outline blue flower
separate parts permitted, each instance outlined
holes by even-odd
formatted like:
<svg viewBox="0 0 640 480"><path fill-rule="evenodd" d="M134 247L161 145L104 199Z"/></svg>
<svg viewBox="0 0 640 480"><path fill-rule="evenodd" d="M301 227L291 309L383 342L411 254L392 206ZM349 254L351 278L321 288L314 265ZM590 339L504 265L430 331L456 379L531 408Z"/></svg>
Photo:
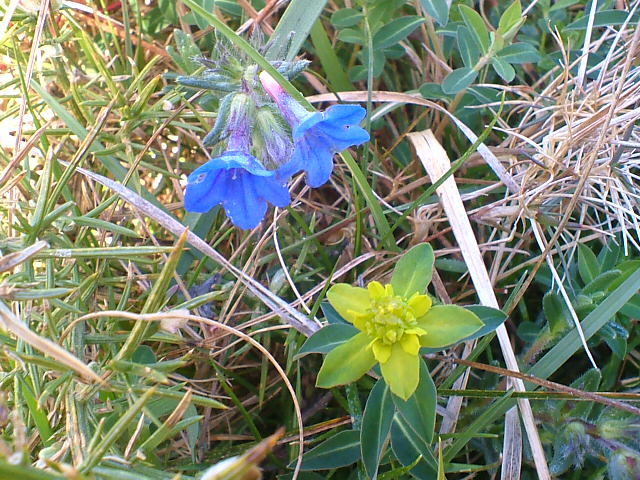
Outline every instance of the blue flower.
<svg viewBox="0 0 640 480"><path fill-rule="evenodd" d="M261 72L260 79L266 91L275 100L284 116L291 126L294 143L294 150L291 160L279 169L278 173L281 178L285 179L300 171L305 171L307 175L307 183L312 187L319 187L328 181L333 169L333 155L353 146L367 142L370 138L369 133L358 125L366 115L366 109L356 105L335 105L323 112L309 112L286 93L278 83L266 72Z"/></svg>
<svg viewBox="0 0 640 480"><path fill-rule="evenodd" d="M267 202L279 207L286 207L290 202L290 193L284 184L275 175L275 171L266 170L255 157L242 151L230 150L201 166L189 175L185 195L185 210L204 214L222 202L226 213L233 224L243 229L254 229L262 221L267 209Z"/></svg>

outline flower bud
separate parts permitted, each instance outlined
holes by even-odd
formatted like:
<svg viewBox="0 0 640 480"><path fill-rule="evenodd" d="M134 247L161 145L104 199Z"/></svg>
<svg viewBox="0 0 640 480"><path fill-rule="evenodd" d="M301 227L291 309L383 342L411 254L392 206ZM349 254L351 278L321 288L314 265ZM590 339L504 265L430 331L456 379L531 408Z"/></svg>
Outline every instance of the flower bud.
<svg viewBox="0 0 640 480"><path fill-rule="evenodd" d="M626 437L626 431L628 424L627 420L619 419L608 419L600 423L597 427L598 433L603 439L614 440Z"/></svg>
<svg viewBox="0 0 640 480"><path fill-rule="evenodd" d="M637 453L625 448L620 448L613 453L609 459L608 466L609 478L619 480L638 480L640 473L640 455Z"/></svg>
<svg viewBox="0 0 640 480"><path fill-rule="evenodd" d="M229 108L229 112L225 131L226 131L229 141L227 148L228 151L236 151L249 152L251 148L251 132L255 115L255 102L248 93L240 92L233 95Z"/></svg>
<svg viewBox="0 0 640 480"><path fill-rule="evenodd" d="M256 116L254 135L253 142L257 155L266 167L275 169L288 162L293 151L293 145L288 128L271 107L267 106L258 109Z"/></svg>

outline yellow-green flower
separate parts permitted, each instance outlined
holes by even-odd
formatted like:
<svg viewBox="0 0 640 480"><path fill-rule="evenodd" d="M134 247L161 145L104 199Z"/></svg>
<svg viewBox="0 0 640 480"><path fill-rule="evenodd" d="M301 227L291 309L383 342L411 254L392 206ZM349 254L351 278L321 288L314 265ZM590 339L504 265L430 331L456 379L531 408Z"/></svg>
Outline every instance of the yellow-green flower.
<svg viewBox="0 0 640 480"><path fill-rule="evenodd" d="M441 348L451 345L473 334L482 328L484 324L474 313L456 305L443 305L433 306L429 296L413 289L415 282L408 288L403 285L384 285L374 281L365 288L354 287L347 284L335 284L327 293L328 301L343 318L354 325L360 332L328 353L318 375L317 386L327 388L355 381L380 362L382 375L394 394L406 400L416 390L419 379L420 347ZM396 290L404 290L404 295L397 295Z"/></svg>

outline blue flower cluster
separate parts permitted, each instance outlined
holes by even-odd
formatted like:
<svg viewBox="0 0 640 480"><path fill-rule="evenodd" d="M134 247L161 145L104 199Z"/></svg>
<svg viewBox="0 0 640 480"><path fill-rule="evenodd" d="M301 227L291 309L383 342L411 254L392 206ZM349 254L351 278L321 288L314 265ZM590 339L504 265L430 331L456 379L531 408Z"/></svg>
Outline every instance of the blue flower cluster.
<svg viewBox="0 0 640 480"><path fill-rule="evenodd" d="M267 202L279 207L286 207L291 200L287 185L288 180L298 172L305 171L307 184L312 187L319 187L328 181L333 169L333 155L350 147L370 141L368 132L359 126L367 111L358 105L335 105L322 112L310 112L297 102L266 72L262 72L259 77L264 89L275 103L263 102L255 91L248 89L230 95L228 111L222 119L220 111L219 118L224 121L223 134L226 141L226 151L198 168L189 176L185 194L185 207L187 211L205 213L220 203L233 224L243 229L250 229L259 225L267 210ZM285 119L290 129L280 120Z"/></svg>

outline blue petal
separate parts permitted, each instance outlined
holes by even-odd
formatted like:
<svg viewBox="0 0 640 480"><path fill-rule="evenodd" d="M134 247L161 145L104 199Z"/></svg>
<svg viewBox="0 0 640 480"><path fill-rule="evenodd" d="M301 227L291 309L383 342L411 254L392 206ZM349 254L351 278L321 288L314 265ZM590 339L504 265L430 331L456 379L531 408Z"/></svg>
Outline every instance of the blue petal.
<svg viewBox="0 0 640 480"><path fill-rule="evenodd" d="M307 184L313 188L317 188L326 183L329 179L333 169L333 151L331 146L324 138L308 134L302 139L296 142L292 161L296 161L302 165L307 174Z"/></svg>
<svg viewBox="0 0 640 480"><path fill-rule="evenodd" d="M296 146L290 160L275 171L276 176L282 183L286 183L290 177L299 172L304 170L304 165L302 156L296 154L298 147Z"/></svg>
<svg viewBox="0 0 640 480"><path fill-rule="evenodd" d="M324 121L324 115L319 112L314 112L316 113L311 113L304 118L302 120L293 130L292 135L294 141L299 139L303 137L307 131L315 127L319 123Z"/></svg>
<svg viewBox="0 0 640 480"><path fill-rule="evenodd" d="M228 169L235 168L241 168L249 172L254 175L263 176L271 176L272 172L264 168L264 167L254 156L238 151L228 151L216 159L224 164L224 168Z"/></svg>
<svg viewBox="0 0 640 480"><path fill-rule="evenodd" d="M288 188L279 181L279 179L273 178L258 178L254 180L254 186L255 190L261 199L265 200L274 205L283 208L289 205L291 201L290 194Z"/></svg>
<svg viewBox="0 0 640 480"><path fill-rule="evenodd" d="M228 195L224 203L224 207L227 215L233 224L243 229L251 229L256 227L261 221L266 213L267 207L266 201L258 197L254 183L263 179L254 177L249 173L238 170L235 178L229 182Z"/></svg>
<svg viewBox="0 0 640 480"><path fill-rule="evenodd" d="M359 145L368 142L370 139L368 132L364 129L358 126L348 125L340 126L323 122L321 125L323 134L326 136L334 152L340 152L352 146Z"/></svg>
<svg viewBox="0 0 640 480"><path fill-rule="evenodd" d="M325 119L333 122L337 122L344 125L357 125L366 117L366 109L358 105L335 105L328 108L324 113Z"/></svg>
<svg viewBox="0 0 640 480"><path fill-rule="evenodd" d="M189 176L185 194L185 209L192 212L203 213L207 212L225 198L228 190L226 179L227 175L226 171L217 168L218 166L211 161L197 169Z"/></svg>

